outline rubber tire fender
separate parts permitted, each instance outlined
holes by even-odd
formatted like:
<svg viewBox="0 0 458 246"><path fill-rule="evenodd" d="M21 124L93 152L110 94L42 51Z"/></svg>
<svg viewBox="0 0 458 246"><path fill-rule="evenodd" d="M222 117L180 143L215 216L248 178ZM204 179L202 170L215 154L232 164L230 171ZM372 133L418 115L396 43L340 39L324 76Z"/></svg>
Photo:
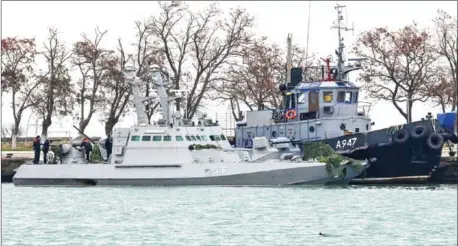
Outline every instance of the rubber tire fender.
<svg viewBox="0 0 458 246"><path fill-rule="evenodd" d="M396 131L393 135L393 141L397 144L402 144L406 143L409 138L410 137L408 132L404 129L403 129Z"/></svg>
<svg viewBox="0 0 458 246"><path fill-rule="evenodd" d="M410 133L412 138L417 139L425 137L427 132L427 128L423 125L418 125L413 129L412 129Z"/></svg>
<svg viewBox="0 0 458 246"><path fill-rule="evenodd" d="M444 139L442 135L435 132L432 132L428 137L426 142L429 148L435 150L441 149L443 145L444 141ZM437 143L433 143L433 139L436 138L437 138Z"/></svg>

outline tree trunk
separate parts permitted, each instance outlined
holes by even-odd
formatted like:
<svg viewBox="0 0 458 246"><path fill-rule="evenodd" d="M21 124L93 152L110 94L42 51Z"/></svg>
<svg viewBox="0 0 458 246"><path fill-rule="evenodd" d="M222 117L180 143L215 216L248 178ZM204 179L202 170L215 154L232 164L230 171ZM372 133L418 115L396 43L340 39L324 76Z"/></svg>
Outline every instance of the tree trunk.
<svg viewBox="0 0 458 246"><path fill-rule="evenodd" d="M42 128L41 139L43 139L43 141L47 139L48 135L48 130L52 123L51 117L45 117L47 118L42 121Z"/></svg>
<svg viewBox="0 0 458 246"><path fill-rule="evenodd" d="M16 149L17 147L17 134L12 134L11 143L12 149Z"/></svg>
<svg viewBox="0 0 458 246"><path fill-rule="evenodd" d="M117 122L117 120L113 117L109 117L106 122L105 125L105 132L106 136L111 135L114 127Z"/></svg>
<svg viewBox="0 0 458 246"><path fill-rule="evenodd" d="M409 99L408 102L408 113L407 118L408 116L407 123L412 123L412 113L413 103L411 99Z"/></svg>
<svg viewBox="0 0 458 246"><path fill-rule="evenodd" d="M87 126L90 120L89 116L88 118L81 121L80 120L79 126L79 130L84 133L85 129Z"/></svg>
<svg viewBox="0 0 458 246"><path fill-rule="evenodd" d="M12 130L11 143L12 149L16 149L17 147L17 138L19 135L20 122L21 118L20 117L16 118L18 119L14 124L14 126Z"/></svg>

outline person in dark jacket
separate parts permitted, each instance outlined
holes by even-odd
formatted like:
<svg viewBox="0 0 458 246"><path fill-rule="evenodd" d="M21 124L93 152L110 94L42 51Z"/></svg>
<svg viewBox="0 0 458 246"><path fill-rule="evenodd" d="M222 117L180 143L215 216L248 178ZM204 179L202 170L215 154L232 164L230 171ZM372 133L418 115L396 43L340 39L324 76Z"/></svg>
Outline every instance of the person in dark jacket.
<svg viewBox="0 0 458 246"><path fill-rule="evenodd" d="M92 151L92 146L88 138L84 138L82 142L81 146L84 147L86 155L86 158L89 163L90 160L90 154Z"/></svg>
<svg viewBox="0 0 458 246"><path fill-rule="evenodd" d="M39 163L40 155L41 146L40 142L41 140L40 136L36 136L35 140L33 142L34 158L33 162L34 164L38 164Z"/></svg>
<svg viewBox="0 0 458 246"><path fill-rule="evenodd" d="M108 135L106 140L105 141L105 146L107 153L107 160L108 160L112 152L112 147L113 145L111 135Z"/></svg>
<svg viewBox="0 0 458 246"><path fill-rule="evenodd" d="M43 151L44 159L44 164L47 164L47 153L48 155L50 141L47 139L46 139L43 144L42 151Z"/></svg>

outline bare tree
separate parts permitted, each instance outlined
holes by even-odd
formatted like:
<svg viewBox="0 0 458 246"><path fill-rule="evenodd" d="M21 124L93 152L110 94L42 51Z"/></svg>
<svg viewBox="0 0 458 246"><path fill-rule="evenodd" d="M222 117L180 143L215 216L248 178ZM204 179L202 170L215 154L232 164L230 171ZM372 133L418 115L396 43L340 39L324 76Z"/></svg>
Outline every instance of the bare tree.
<svg viewBox="0 0 458 246"><path fill-rule="evenodd" d="M181 80L184 74L184 64L189 51L190 42L193 26L195 22L193 15L189 11L188 6L180 1L173 1L169 3L165 3L159 2L159 7L162 9L159 18L153 17L149 26L149 31L152 36L158 40L162 51L165 55L167 65L171 71L170 78L174 85L175 89L180 89ZM180 102L177 98L176 109L180 111ZM184 23L185 28L180 28L180 23Z"/></svg>
<svg viewBox="0 0 458 246"><path fill-rule="evenodd" d="M444 114L450 107L453 112L456 108L456 102L457 94L456 96L457 91L456 87L450 72L448 66L442 66L438 65L435 71L435 74L427 84L427 89L424 94L429 97L436 105L434 106L440 106Z"/></svg>
<svg viewBox="0 0 458 246"><path fill-rule="evenodd" d="M253 24L253 18L242 9L232 10L228 19L221 19L221 12L215 4L211 4L206 10L195 13L190 12L188 6L177 0L170 3L159 3L162 11L159 18L153 18L150 25L150 32L159 42L165 55L166 64L170 71L170 79L174 85L174 89L179 89L185 84L190 89L186 102L186 117L192 118L208 91L212 88L211 84L219 79L216 75L229 59L237 55L243 43L248 42L251 35L248 31ZM185 64L188 60L192 65L192 69L185 70ZM180 110L182 102L177 99L176 108Z"/></svg>
<svg viewBox="0 0 458 246"><path fill-rule="evenodd" d="M428 98L427 93L423 93L427 90L427 83L434 75L434 65L437 59L431 43L431 37L426 31L418 29L415 23L396 31L390 31L385 28L378 28L368 31L362 33L355 45L354 51L358 56L366 59L363 63L363 68L360 74L360 77L369 96L378 100L390 101L404 118L410 123L412 120L412 111L413 103L417 101L425 102ZM404 110L400 103L407 103L407 111Z"/></svg>
<svg viewBox="0 0 458 246"><path fill-rule="evenodd" d="M280 49L275 45L267 45L264 40L260 40L242 50L242 63L238 62L232 64L226 73L228 77L230 88L227 83L220 84L219 89L223 94L234 96L240 95L237 99L242 101L251 111L254 107L260 110L265 106L279 106L275 105L278 100L278 88L279 82L275 79L279 77L279 71L282 67L282 62Z"/></svg>
<svg viewBox="0 0 458 246"><path fill-rule="evenodd" d="M158 65L161 69L163 78L168 82L169 75L165 66L165 54L162 49L159 48L161 43L158 39L154 39L153 32L150 31L150 25L143 22L138 21L135 23L136 27L136 43L134 43L135 48L136 52L135 57L135 61L137 65L137 76L143 79L146 83L144 90L146 98L147 97L151 96L152 91L153 87L150 74L150 65ZM151 118L158 108L159 104L158 102L149 101L146 107L146 113L148 118L148 122L151 123Z"/></svg>
<svg viewBox="0 0 458 246"><path fill-rule="evenodd" d="M43 120L42 125L42 132L41 134L44 139L47 138L48 130L52 123L52 116L65 116L72 111L74 98L73 86L71 86L71 80L67 64L68 61L72 55L58 36L58 30L54 28L49 28L48 31L49 32L47 40L44 44L44 51L39 53L45 57L47 65L47 72L43 75L39 75L39 79L41 83L38 93L35 95L34 100L37 104L34 108L38 114L42 116Z"/></svg>
<svg viewBox="0 0 458 246"><path fill-rule="evenodd" d="M78 68L82 78L78 81L79 87L77 95L77 102L80 106L80 112L78 116L79 120L79 129L84 132L93 115L99 107L103 107L103 99L105 96L101 90L103 83L107 78L107 71L110 64L109 60L114 51L105 50L100 47L100 44L107 31L101 31L97 26L93 39L89 38L86 34L82 33L82 41L75 42L73 50L75 57L73 62ZM89 104L87 113L86 111L86 101Z"/></svg>
<svg viewBox="0 0 458 246"><path fill-rule="evenodd" d="M458 50L457 20L456 17L452 17L443 10L438 10L438 16L432 21L435 23L437 39L437 46L435 50L440 56L439 62L443 62L448 65L448 76L451 78L447 84L447 79L441 80L438 86L438 89L445 89L450 92L444 95L450 99L444 100L438 97L445 96L440 93L436 95L436 99L440 100L440 102L445 103L452 106L452 111L457 110L458 97L458 73L457 66L458 62L457 58Z"/></svg>
<svg viewBox="0 0 458 246"><path fill-rule="evenodd" d="M1 40L2 50L1 54L2 62L2 69L1 73L2 85L2 93L7 92L11 93L12 106L14 123L14 127L12 131L12 149L17 147L16 141L20 130L20 125L24 111L34 106L35 102L31 99L40 83L33 75L33 65L36 53L36 48L34 39L21 39L14 37L9 37Z"/></svg>
<svg viewBox="0 0 458 246"><path fill-rule="evenodd" d="M187 99L187 117L192 118L196 112L202 100L207 93L212 87L212 83L217 82L220 78L216 77L225 64L232 58L240 56L242 47L251 41L252 35L249 29L253 27L253 23L254 18L243 9L238 8L232 10L229 14L229 18L222 20L215 19L221 13L213 3L208 9L203 12L195 14L196 28L191 36L192 40L192 49L193 67L195 72L195 76L191 85L191 90ZM218 37L223 36L223 38Z"/></svg>
<svg viewBox="0 0 458 246"><path fill-rule="evenodd" d="M126 83L122 71L124 67L125 61L125 57L124 50L122 46L121 40L119 38L118 43L118 49L119 55L107 58L106 64L107 68L107 78L103 85L101 89L105 93L102 93L106 96L102 98L103 102L105 106L103 111L106 119L105 122L105 131L106 135L111 134L114 126L119 121L120 117L125 115L126 111L126 107L130 101L131 93L130 85Z"/></svg>
<svg viewBox="0 0 458 246"><path fill-rule="evenodd" d="M24 131L22 127L16 128L15 124L14 123L7 126L3 126L3 124L1 128L2 138L8 138L10 142L12 144L13 136L15 133L17 137L21 137L23 135Z"/></svg>
<svg viewBox="0 0 458 246"><path fill-rule="evenodd" d="M255 109L261 109L265 107L280 108L282 101L282 97L279 90L279 85L286 82L286 52L278 47L276 44L268 44L265 37L256 40L249 45L245 45L241 52L241 58L232 63L225 73L224 83L217 83L214 88L217 93L215 99L221 99L230 103L233 116L237 120L243 120L243 115L241 109L241 105L245 106L251 111ZM305 52L297 45L292 46L292 59L294 67L306 67L306 61Z"/></svg>

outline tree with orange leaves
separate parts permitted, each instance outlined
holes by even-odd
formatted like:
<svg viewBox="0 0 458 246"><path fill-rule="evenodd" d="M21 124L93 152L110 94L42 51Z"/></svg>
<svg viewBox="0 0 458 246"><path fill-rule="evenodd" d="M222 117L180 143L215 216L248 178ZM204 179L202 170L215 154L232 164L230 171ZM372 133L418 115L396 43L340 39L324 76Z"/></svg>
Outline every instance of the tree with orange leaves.
<svg viewBox="0 0 458 246"><path fill-rule="evenodd" d="M378 100L382 100L391 102L399 112L408 122L412 122L412 110L414 102L420 101L425 102L429 97L426 92L428 89L428 83L435 75L435 67L438 56L434 51L430 34L424 30L420 30L415 23L395 31L391 31L386 28L377 28L362 33L355 44L354 52L357 56L367 59L362 62L362 70L360 74L360 78L369 96ZM404 105L407 105L407 110L404 109Z"/></svg>
<svg viewBox="0 0 458 246"><path fill-rule="evenodd" d="M1 40L2 49L1 53L2 65L1 75L2 85L2 93L11 93L11 101L13 113L14 125L11 132L12 144L12 148L16 148L16 142L20 129L20 125L24 111L34 106L37 103L31 99L36 92L36 88L40 85L40 81L34 76L33 69L36 53L36 45L34 39L11 37L9 37Z"/></svg>

